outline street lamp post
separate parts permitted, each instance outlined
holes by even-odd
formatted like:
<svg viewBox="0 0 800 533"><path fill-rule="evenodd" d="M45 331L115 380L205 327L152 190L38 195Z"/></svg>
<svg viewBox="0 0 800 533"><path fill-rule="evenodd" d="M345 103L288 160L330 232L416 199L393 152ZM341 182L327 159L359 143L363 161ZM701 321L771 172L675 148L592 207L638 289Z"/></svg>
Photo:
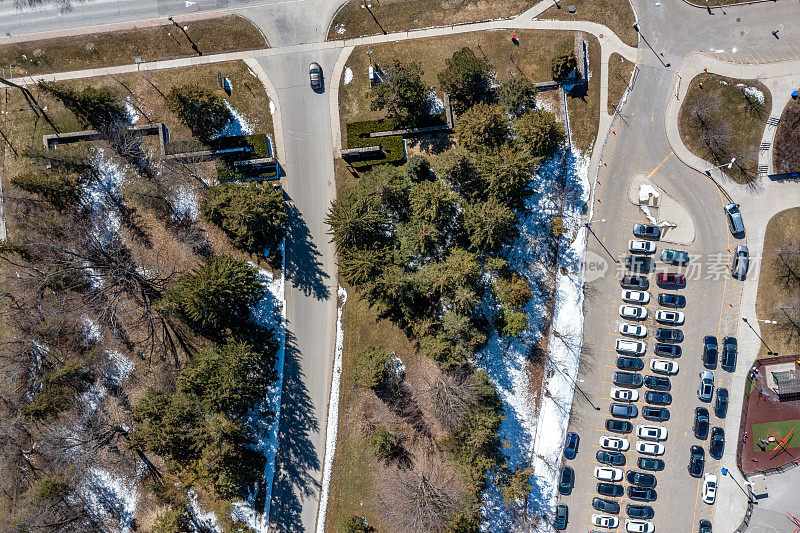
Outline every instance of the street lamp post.
<svg viewBox="0 0 800 533"><path fill-rule="evenodd" d="M733 157L732 158L730 162L719 165L706 170L705 173L710 176L711 171L724 167L731 169L736 159L737 158Z"/></svg>
<svg viewBox="0 0 800 533"><path fill-rule="evenodd" d="M768 355L778 355L777 352L773 352L760 335L753 327L749 322L748 317L742 317L742 319L760 340L762 344L766 347L768 351ZM777 324L777 321L761 320L766 323ZM757 320L759 319L754 319Z"/></svg>
<svg viewBox="0 0 800 533"><path fill-rule="evenodd" d="M589 222L585 222L585 226L587 229L595 238L600 244L601 246L611 258L615 263L619 263L619 261L606 247L602 241L594 232L591 227Z"/></svg>
<svg viewBox="0 0 800 533"><path fill-rule="evenodd" d="M732 472L730 476L730 477L745 495L748 499L748 503L752 503L752 499L749 493L749 491L745 491L743 487L741 486L733 475ZM729 470L725 467L721 468L721 472L723 476L728 476L728 474Z"/></svg>
<svg viewBox="0 0 800 533"><path fill-rule="evenodd" d="M576 380L561 368L558 368L560 372L571 380L577 389L584 397L590 404L595 410L599 411L600 407L596 406L578 384Z"/></svg>

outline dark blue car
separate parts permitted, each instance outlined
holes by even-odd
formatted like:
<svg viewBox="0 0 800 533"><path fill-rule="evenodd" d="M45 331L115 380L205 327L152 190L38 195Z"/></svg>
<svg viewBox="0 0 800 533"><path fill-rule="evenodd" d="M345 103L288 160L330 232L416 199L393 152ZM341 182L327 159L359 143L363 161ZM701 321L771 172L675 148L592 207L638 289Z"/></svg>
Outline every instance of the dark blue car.
<svg viewBox="0 0 800 533"><path fill-rule="evenodd" d="M574 459L577 453L579 444L579 436L573 432L568 432L564 449L564 456L568 459Z"/></svg>

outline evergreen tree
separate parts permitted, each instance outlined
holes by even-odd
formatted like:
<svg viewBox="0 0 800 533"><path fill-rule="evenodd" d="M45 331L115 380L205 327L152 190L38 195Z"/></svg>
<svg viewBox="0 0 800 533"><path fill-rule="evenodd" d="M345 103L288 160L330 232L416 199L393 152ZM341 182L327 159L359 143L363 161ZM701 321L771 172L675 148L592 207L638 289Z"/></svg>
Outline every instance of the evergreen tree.
<svg viewBox="0 0 800 533"><path fill-rule="evenodd" d="M371 346L360 351L356 356L355 370L357 383L362 387L375 389L378 388L388 380L391 370L392 355L389 351L373 346Z"/></svg>
<svg viewBox="0 0 800 533"><path fill-rule="evenodd" d="M433 223L423 220L415 219L398 227L397 235L399 240L400 254L404 263L410 267L415 262L425 262L429 258L438 257L443 240L443 234Z"/></svg>
<svg viewBox="0 0 800 533"><path fill-rule="evenodd" d="M508 275L498 277L494 282L493 287L494 293L500 303L504 308L512 310L518 310L523 308L528 302L532 296L530 284L526 279L515 272L512 272Z"/></svg>
<svg viewBox="0 0 800 533"><path fill-rule="evenodd" d="M554 80L558 81L562 81L568 77L575 69L577 65L577 60L573 50L569 50L554 56L551 62L551 73Z"/></svg>
<svg viewBox="0 0 800 533"><path fill-rule="evenodd" d="M463 197L469 199L483 197L486 191L486 183L480 178L475 157L469 150L461 146L454 146L441 154L434 160L434 171L437 177L444 180Z"/></svg>
<svg viewBox="0 0 800 533"><path fill-rule="evenodd" d="M330 228L329 233L333 238L340 255L359 248L380 247L387 242L389 233L393 230L392 221L380 206L375 205L374 198L361 198L353 194L349 194L335 200L332 204L325 221Z"/></svg>
<svg viewBox="0 0 800 533"><path fill-rule="evenodd" d="M480 161L482 178L488 183L489 195L499 202L513 209L519 210L523 208L525 199L531 194L528 188L533 180L533 173L536 168L536 161L526 152L512 145L504 145L498 149L482 156Z"/></svg>
<svg viewBox="0 0 800 533"><path fill-rule="evenodd" d="M417 182L429 180L433 178L430 162L426 157L415 153L408 161L406 165L406 178L412 182Z"/></svg>
<svg viewBox="0 0 800 533"><path fill-rule="evenodd" d="M470 108L459 117L455 125L455 135L460 145L470 150L479 151L496 148L507 141L510 129L508 119L500 106L478 103Z"/></svg>
<svg viewBox="0 0 800 533"><path fill-rule="evenodd" d="M388 264L391 259L391 251L385 248L358 248L349 250L343 250L340 254L339 269L339 273L347 284L357 287L366 285L376 279Z"/></svg>
<svg viewBox="0 0 800 533"><path fill-rule="evenodd" d="M516 238L518 233L517 229L518 217L510 208L494 199L490 199L485 202L472 203L467 206L464 218L464 226L468 235L471 249L481 253L498 253L502 246Z"/></svg>
<svg viewBox="0 0 800 533"><path fill-rule="evenodd" d="M420 182L412 189L409 200L414 219L431 223L437 228L444 228L456 214L456 197L441 180Z"/></svg>
<svg viewBox="0 0 800 533"><path fill-rule="evenodd" d="M127 114L119 98L106 87L98 87L89 86L79 91L53 82L43 82L38 85L43 91L58 100L85 124L102 133L108 133L128 123Z"/></svg>
<svg viewBox="0 0 800 533"><path fill-rule="evenodd" d="M465 47L454 52L451 58L446 59L446 68L437 75L441 87L449 96L455 112L460 113L485 99L489 95L491 78L490 71L490 66L487 60L477 57L472 49Z"/></svg>
<svg viewBox="0 0 800 533"><path fill-rule="evenodd" d="M373 90L370 106L373 111L386 109L388 117L400 119L401 123L408 126L419 124L426 115L428 90L421 78L423 71L417 62L405 63L395 59L388 71L388 80L377 85Z"/></svg>
<svg viewBox="0 0 800 533"><path fill-rule="evenodd" d="M554 114L546 111L533 111L523 115L513 122L513 128L516 135L516 141L519 146L526 150L534 157L546 158L554 154L562 144L565 138L564 128L557 122Z"/></svg>
<svg viewBox="0 0 800 533"><path fill-rule="evenodd" d="M499 93L499 99L507 112L514 116L518 117L526 113L535 109L537 90L535 84L526 78L511 78L500 86Z"/></svg>
<svg viewBox="0 0 800 533"><path fill-rule="evenodd" d="M222 99L209 90L194 84L173 87L167 97L167 104L169 108L184 125L190 129L193 135L202 141L207 141L217 136L232 119L232 115Z"/></svg>

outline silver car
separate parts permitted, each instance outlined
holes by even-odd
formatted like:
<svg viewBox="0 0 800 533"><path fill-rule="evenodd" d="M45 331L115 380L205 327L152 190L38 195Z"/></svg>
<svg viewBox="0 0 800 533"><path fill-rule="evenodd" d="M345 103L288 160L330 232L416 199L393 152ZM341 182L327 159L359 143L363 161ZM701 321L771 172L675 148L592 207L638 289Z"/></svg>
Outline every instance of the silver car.
<svg viewBox="0 0 800 533"><path fill-rule="evenodd" d="M744 233L744 227L741 212L737 203L728 203L724 208L728 221L730 230L733 235Z"/></svg>
<svg viewBox="0 0 800 533"><path fill-rule="evenodd" d="M699 399L704 402L710 402L713 395L714 382L713 373L709 370L703 370L699 375L699 382L697 394Z"/></svg>
<svg viewBox="0 0 800 533"><path fill-rule="evenodd" d="M309 66L309 75L311 88L316 91L322 87L322 83L323 77L321 68L319 64L313 61Z"/></svg>
<svg viewBox="0 0 800 533"><path fill-rule="evenodd" d="M735 250L731 271L734 278L742 280L746 277L749 266L749 251L747 247L742 245L738 245Z"/></svg>

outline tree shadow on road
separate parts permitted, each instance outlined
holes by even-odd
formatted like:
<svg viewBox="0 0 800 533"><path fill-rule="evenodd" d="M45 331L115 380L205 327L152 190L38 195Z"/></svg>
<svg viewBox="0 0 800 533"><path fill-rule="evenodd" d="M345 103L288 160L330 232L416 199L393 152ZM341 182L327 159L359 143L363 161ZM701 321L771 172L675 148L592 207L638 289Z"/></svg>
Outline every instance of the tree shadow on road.
<svg viewBox="0 0 800 533"><path fill-rule="evenodd" d="M330 276L323 271L319 256L321 255L312 239L310 232L298 209L292 203L287 203L288 216L287 247L285 262L286 275L292 284L307 295L311 295L317 299L326 299L331 295L326 282Z"/></svg>
<svg viewBox="0 0 800 533"><path fill-rule="evenodd" d="M303 500L319 493L320 485L314 476L321 468L321 462L309 437L311 433L319 431L319 423L315 416L313 403L303 382L304 373L299 363L300 355L294 337L287 329L284 374L278 441L279 448L276 458L276 470L273 485L270 512L270 521L273 531L282 532L305 532L302 520L302 512Z"/></svg>

